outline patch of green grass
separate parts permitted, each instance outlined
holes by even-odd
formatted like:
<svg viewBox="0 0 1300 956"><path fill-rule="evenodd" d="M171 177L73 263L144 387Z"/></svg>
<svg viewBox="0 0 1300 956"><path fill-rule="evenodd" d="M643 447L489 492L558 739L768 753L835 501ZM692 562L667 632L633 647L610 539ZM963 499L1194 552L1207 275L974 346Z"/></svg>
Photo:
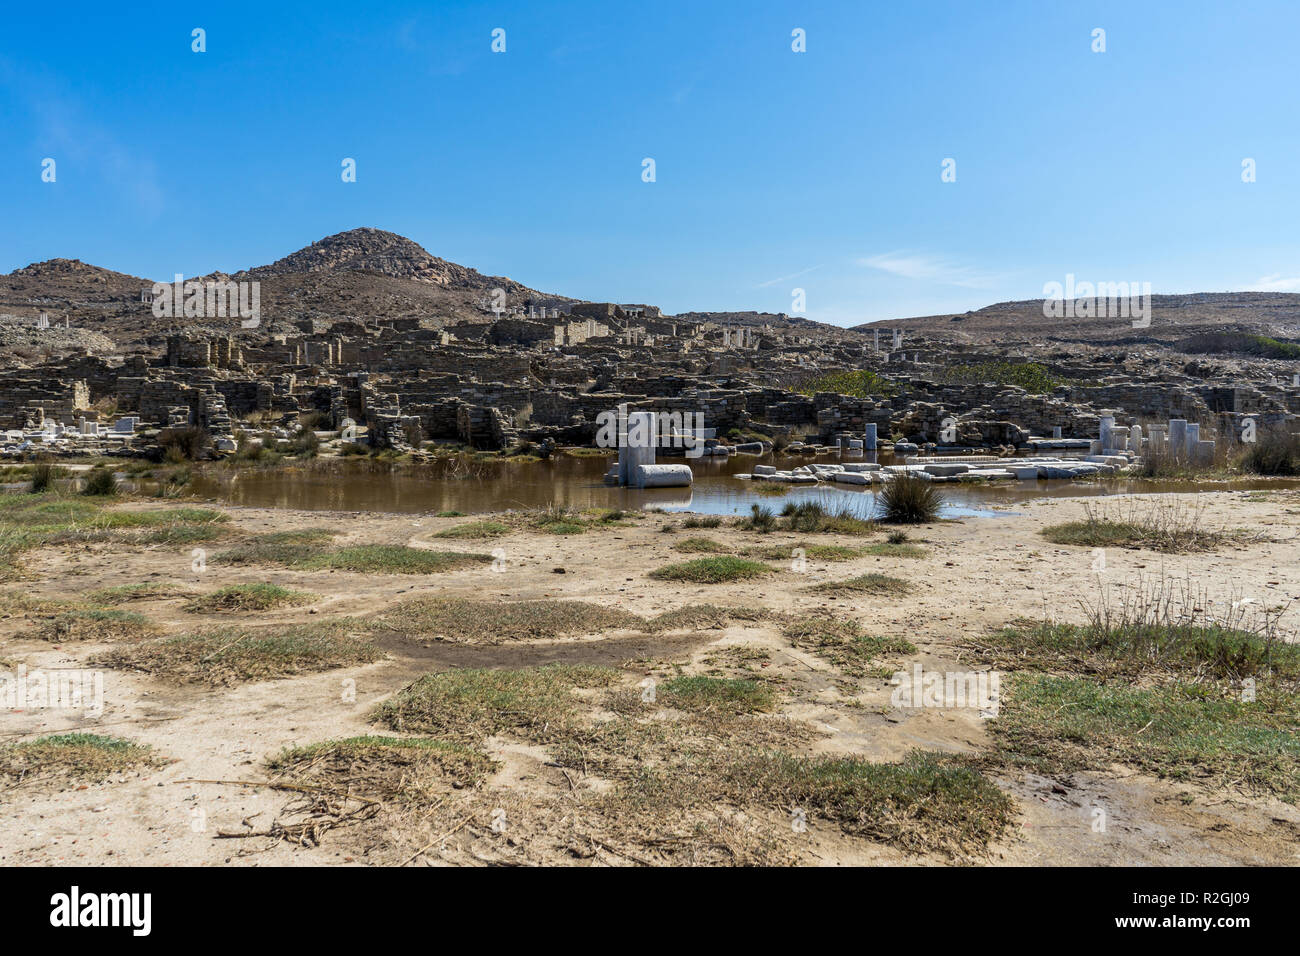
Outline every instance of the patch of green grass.
<svg viewBox="0 0 1300 956"><path fill-rule="evenodd" d="M767 496L783 496L787 494L795 487L791 483L761 480L755 480L751 482L751 490L756 493Z"/></svg>
<svg viewBox="0 0 1300 956"><path fill-rule="evenodd" d="M259 611L282 607L298 606L318 601L320 595L288 589L269 583L250 583L225 586L213 592L195 598L184 606L184 610L191 613L219 613L233 611Z"/></svg>
<svg viewBox="0 0 1300 956"><path fill-rule="evenodd" d="M873 520L861 517L846 509L835 512L829 511L817 501L804 501L797 503L787 503L780 515L786 519L787 530L809 533L820 533L854 535L870 534L878 530L878 524Z"/></svg>
<svg viewBox="0 0 1300 956"><path fill-rule="evenodd" d="M82 492L83 495L104 497L117 495L119 490L115 475L111 468L96 468L88 472Z"/></svg>
<svg viewBox="0 0 1300 956"><path fill-rule="evenodd" d="M645 623L642 618L618 608L575 601L544 600L501 602L476 601L452 598L427 598L403 603L387 610L374 619L376 626L397 631L413 639L495 644L504 642L549 639L563 636L597 634L612 630L640 627Z"/></svg>
<svg viewBox="0 0 1300 956"><path fill-rule="evenodd" d="M436 514L436 517L461 517L466 516L465 513L452 510L441 511Z"/></svg>
<svg viewBox="0 0 1300 956"><path fill-rule="evenodd" d="M775 705L776 697L770 685L759 681L743 679L731 679L702 676L679 676L660 684L656 692L657 703L683 710L743 714L770 711Z"/></svg>
<svg viewBox="0 0 1300 956"><path fill-rule="evenodd" d="M730 546L706 537L690 537L674 543L672 547L675 551L690 553L725 553L731 550Z"/></svg>
<svg viewBox="0 0 1300 956"><path fill-rule="evenodd" d="M1162 778L1244 786L1248 790L1270 793L1292 803L1300 799L1300 725L1294 705L1280 707L1280 698L1249 703L1237 699L1213 696L1205 687L1180 683L1144 688L1113 682L1102 684L1089 679L1028 673L1011 677L1002 683L999 716L988 724L1000 762L1054 776L1121 763Z"/></svg>
<svg viewBox="0 0 1300 956"><path fill-rule="evenodd" d="M356 545L323 552L293 564L295 568L308 571L331 569L365 573L412 574L425 574L454 570L477 564L491 563L491 555L428 550L392 545Z"/></svg>
<svg viewBox="0 0 1300 956"><path fill-rule="evenodd" d="M1258 435L1255 442L1248 445L1239 462L1239 468L1248 473L1262 475L1291 477L1300 475L1300 438L1280 428L1266 431Z"/></svg>
<svg viewBox="0 0 1300 956"><path fill-rule="evenodd" d="M858 757L796 756L780 752L739 757L721 771L719 783L724 790L792 813L791 807L804 810L811 822L820 817L850 834L869 837L915 852L929 851L980 850L1003 832L1013 817L1013 802L977 770L948 755L913 750L900 763L874 763Z"/></svg>
<svg viewBox="0 0 1300 956"><path fill-rule="evenodd" d="M1130 621L1107 623L1100 621L1085 625L1020 622L973 643L985 657L1000 667L1128 677L1176 673L1188 678L1232 682L1250 678L1271 679L1291 683L1300 682L1300 645L1203 620L1178 623L1159 623Z"/></svg>
<svg viewBox="0 0 1300 956"><path fill-rule="evenodd" d="M123 646L93 658L93 662L118 669L133 670L185 684L232 685L373 662L384 655L375 645L355 633L365 626L348 619L327 620L267 627L231 627Z"/></svg>
<svg viewBox="0 0 1300 956"><path fill-rule="evenodd" d="M1134 502L1115 506L1085 504L1085 519L1046 526L1039 532L1052 543L1095 548L1112 547L1153 550L1165 553L1186 553L1212 550L1234 540L1239 535L1207 526L1204 506L1188 507L1177 502L1141 504Z"/></svg>
<svg viewBox="0 0 1300 956"><path fill-rule="evenodd" d="M898 386L892 381L870 370L863 369L829 373L809 379L797 387L796 391L802 394L811 396L819 392L829 392L859 398L865 398L874 396L889 397L897 394Z"/></svg>
<svg viewBox="0 0 1300 956"><path fill-rule="evenodd" d="M301 531L281 532L259 536L213 558L215 562L235 564L263 563L280 565L302 571L339 570L365 573L420 574L452 570L472 565L491 562L491 555L427 550L394 545L323 546L334 534L325 529L305 529Z"/></svg>
<svg viewBox="0 0 1300 956"><path fill-rule="evenodd" d="M939 375L938 381L947 384L988 384L1017 386L1032 394L1048 394L1062 383L1053 377L1045 366L1032 362L984 362L979 363L947 365Z"/></svg>
<svg viewBox="0 0 1300 956"><path fill-rule="evenodd" d="M156 756L149 747L116 737L79 732L47 736L30 741L0 746L0 777L15 781L21 781L59 777L100 780L117 773L139 768L158 766L165 762Z"/></svg>
<svg viewBox="0 0 1300 956"><path fill-rule="evenodd" d="M651 572L650 577L661 580L687 581L693 583L712 584L751 579L772 573L775 569L763 563L732 556L716 556L667 565Z"/></svg>
<svg viewBox="0 0 1300 956"><path fill-rule="evenodd" d="M432 536L439 538L465 538L476 539L497 537L509 533L511 529L507 526L498 522L488 521L478 521L455 526L436 533Z"/></svg>
<svg viewBox="0 0 1300 956"><path fill-rule="evenodd" d="M847 592L900 595L912 591L912 585L903 579L876 572L872 572L840 581L824 582L813 586L811 590L822 592Z"/></svg>
<svg viewBox="0 0 1300 956"><path fill-rule="evenodd" d="M63 544L118 543L127 545L170 544L211 539L219 534L228 516L215 510L195 508L167 508L140 510L110 508L111 499L46 493L0 495L0 579L16 577L20 572L20 558L24 551Z"/></svg>
<svg viewBox="0 0 1300 956"><path fill-rule="evenodd" d="M568 665L553 665L523 670L489 670L465 669L427 675L407 686L377 707L372 718L394 731L431 734L456 740L478 740L505 732L517 733L537 742L557 738L577 727L580 717L575 689L607 687L619 680L619 672L608 668Z"/></svg>
<svg viewBox="0 0 1300 956"><path fill-rule="evenodd" d="M232 564L257 564L261 563L289 565L307 559L316 554L335 537L335 532L326 528L307 528L295 530L262 534L240 543L231 549L215 556L214 561Z"/></svg>

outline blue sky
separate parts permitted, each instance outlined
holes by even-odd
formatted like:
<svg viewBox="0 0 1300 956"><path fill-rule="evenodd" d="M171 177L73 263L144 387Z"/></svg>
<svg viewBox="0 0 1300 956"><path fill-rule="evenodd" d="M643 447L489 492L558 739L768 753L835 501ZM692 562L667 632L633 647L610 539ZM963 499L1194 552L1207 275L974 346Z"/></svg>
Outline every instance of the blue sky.
<svg viewBox="0 0 1300 956"><path fill-rule="evenodd" d="M825 2L336 3L306 4L10 4L0 48L0 273L58 255L156 279L264 264L331 233L366 224L409 236L436 255L553 292L589 299L656 303L669 311L743 309L792 312L794 289L805 290L807 317L839 324L972 309L1001 300L1040 297L1047 281L1149 281L1158 293L1252 289L1300 290L1300 150L1294 44L1300 32L1300 4L1289 2ZM343 158L357 160L357 182L341 181ZM205 29L207 52L191 52L193 28ZM491 52L493 29L506 30L506 52ZM793 29L806 31L806 53L791 51ZM56 182L40 179L45 157L56 159ZM654 158L656 182L642 182L643 158ZM1256 161L1256 182L1241 181L1244 158ZM946 158L956 160L956 182L940 180ZM1092 52L1094 28L1105 29L1105 53Z"/></svg>

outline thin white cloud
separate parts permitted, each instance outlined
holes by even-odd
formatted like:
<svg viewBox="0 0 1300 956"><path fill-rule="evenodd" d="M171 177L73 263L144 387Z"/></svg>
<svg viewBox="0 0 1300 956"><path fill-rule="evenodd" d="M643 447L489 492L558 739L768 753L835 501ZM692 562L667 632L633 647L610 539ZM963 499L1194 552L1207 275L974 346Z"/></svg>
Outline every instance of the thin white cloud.
<svg viewBox="0 0 1300 956"><path fill-rule="evenodd" d="M964 266L957 265L937 257L900 251L896 251L858 259L857 264L904 278L968 288L988 288L995 284L999 277Z"/></svg>
<svg viewBox="0 0 1300 956"><path fill-rule="evenodd" d="M758 284L757 288L765 288L794 279L807 274L821 268L825 264L819 264L792 274L771 279Z"/></svg>
<svg viewBox="0 0 1300 956"><path fill-rule="evenodd" d="M1300 277L1285 277L1279 273L1258 279L1247 291L1280 292L1300 292Z"/></svg>

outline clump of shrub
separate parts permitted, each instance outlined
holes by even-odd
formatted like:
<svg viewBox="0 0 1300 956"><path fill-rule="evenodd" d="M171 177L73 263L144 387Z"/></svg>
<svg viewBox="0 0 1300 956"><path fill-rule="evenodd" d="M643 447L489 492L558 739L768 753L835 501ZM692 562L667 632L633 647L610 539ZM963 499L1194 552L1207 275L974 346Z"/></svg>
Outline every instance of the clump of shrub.
<svg viewBox="0 0 1300 956"><path fill-rule="evenodd" d="M898 524L922 524L937 521L944 503L943 493L932 482L908 472L897 475L884 486L877 496L877 507L880 521Z"/></svg>
<svg viewBox="0 0 1300 956"><path fill-rule="evenodd" d="M88 496L112 496L118 493L118 484L114 473L111 468L103 467L97 467L89 472L82 493Z"/></svg>
<svg viewBox="0 0 1300 956"><path fill-rule="evenodd" d="M31 493L36 494L42 494L53 489L55 478L62 474L65 470L48 463L37 463L31 473Z"/></svg>
<svg viewBox="0 0 1300 956"><path fill-rule="evenodd" d="M1279 429L1275 429L1259 434L1256 441L1248 445L1240 463L1241 469L1252 474L1275 476L1300 476L1300 436Z"/></svg>
<svg viewBox="0 0 1300 956"><path fill-rule="evenodd" d="M199 460L204 457L212 446L212 439L207 430L196 424L164 429L159 433L158 442L164 460L174 463Z"/></svg>
<svg viewBox="0 0 1300 956"><path fill-rule="evenodd" d="M776 529L776 516L771 509L755 503L751 507L750 517L737 520L737 527L762 533L768 533Z"/></svg>

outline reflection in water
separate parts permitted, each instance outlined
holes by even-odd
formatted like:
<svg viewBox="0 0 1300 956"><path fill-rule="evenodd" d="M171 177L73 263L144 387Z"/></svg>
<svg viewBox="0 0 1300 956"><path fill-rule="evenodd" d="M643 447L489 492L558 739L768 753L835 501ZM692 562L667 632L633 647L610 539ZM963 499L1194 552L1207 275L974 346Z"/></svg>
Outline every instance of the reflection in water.
<svg viewBox="0 0 1300 956"><path fill-rule="evenodd" d="M784 495L757 494L752 483L731 477L763 462L787 468L811 461L837 462L836 456L773 459L770 455L701 459L690 462L696 478L693 488L636 489L608 486L602 481L609 459L558 456L549 461L516 463L492 462L468 474L440 466L394 465L370 461L321 460L290 468L227 470L218 467L194 478L190 489L197 495L239 505L304 510L367 511L405 513L452 511L471 513L539 508L554 505L575 508L661 509L723 515L747 512L757 502L779 512L787 501L817 500L830 509L846 508L866 517L875 509L875 495L868 487L827 484L794 486ZM944 484L947 517L978 517L992 515L991 507L1007 507L1046 496L1073 497L1114 494L1205 491L1295 486L1275 479L1253 479L1226 485L1162 481L1119 480L1106 482L1004 481L991 484Z"/></svg>

